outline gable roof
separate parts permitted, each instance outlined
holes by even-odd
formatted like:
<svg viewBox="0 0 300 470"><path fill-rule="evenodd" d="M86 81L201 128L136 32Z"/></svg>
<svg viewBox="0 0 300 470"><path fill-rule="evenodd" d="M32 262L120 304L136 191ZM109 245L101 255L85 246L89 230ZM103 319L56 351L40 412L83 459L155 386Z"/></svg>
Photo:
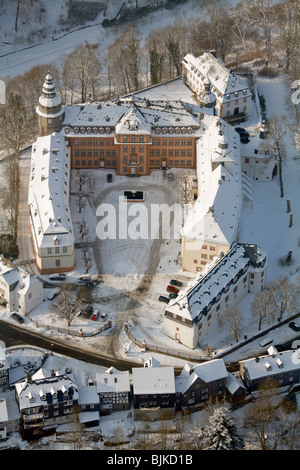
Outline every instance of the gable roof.
<svg viewBox="0 0 300 470"><path fill-rule="evenodd" d="M176 387L176 392L185 393L193 384L198 378L206 384L227 378L228 374L223 359L215 359L196 365L188 363L185 365L180 375L175 379Z"/></svg>

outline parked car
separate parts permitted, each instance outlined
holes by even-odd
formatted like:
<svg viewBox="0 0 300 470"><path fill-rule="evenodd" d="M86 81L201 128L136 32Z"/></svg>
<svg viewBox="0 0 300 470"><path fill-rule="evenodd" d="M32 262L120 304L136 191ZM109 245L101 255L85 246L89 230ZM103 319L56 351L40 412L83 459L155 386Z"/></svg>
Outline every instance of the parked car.
<svg viewBox="0 0 300 470"><path fill-rule="evenodd" d="M169 299L173 299L177 297L179 295L176 293L170 293L169 295Z"/></svg>
<svg viewBox="0 0 300 470"><path fill-rule="evenodd" d="M113 178L112 174L107 174L106 181L108 182L112 182Z"/></svg>
<svg viewBox="0 0 300 470"><path fill-rule="evenodd" d="M11 314L11 318L12 318L16 321L21 324L24 323L24 319L18 314L14 312L14 313Z"/></svg>
<svg viewBox="0 0 300 470"><path fill-rule="evenodd" d="M171 285L182 287L183 285L183 283L177 280L172 279L170 282Z"/></svg>
<svg viewBox="0 0 300 470"><path fill-rule="evenodd" d="M78 278L78 282L81 283L91 283L92 281L91 277L89 276L82 276Z"/></svg>
<svg viewBox="0 0 300 470"><path fill-rule="evenodd" d="M173 173L168 173L168 179L169 181L173 181L174 180L174 176Z"/></svg>
<svg viewBox="0 0 300 470"><path fill-rule="evenodd" d="M62 273L60 273L49 277L49 280L60 281L64 281L66 278L66 274Z"/></svg>
<svg viewBox="0 0 300 470"><path fill-rule="evenodd" d="M300 331L300 325L297 323L293 321L291 322L290 322L288 326L292 329L297 332Z"/></svg>
<svg viewBox="0 0 300 470"><path fill-rule="evenodd" d="M92 320L96 321L98 318L100 314L99 310L94 310L91 316L91 320Z"/></svg>
<svg viewBox="0 0 300 470"><path fill-rule="evenodd" d="M248 137L242 138L244 137L241 137L240 142L244 144L246 144L250 142L250 139Z"/></svg>
<svg viewBox="0 0 300 470"><path fill-rule="evenodd" d="M102 312L100 317L100 321L103 322L105 322L107 318L107 313Z"/></svg>
<svg viewBox="0 0 300 470"><path fill-rule="evenodd" d="M166 297L161 295L162 296L159 296L158 300L165 303L169 303L170 299Z"/></svg>
<svg viewBox="0 0 300 470"><path fill-rule="evenodd" d="M49 294L47 295L47 299L51 301L52 300L59 294L60 290L59 288L54 288L56 289L51 290Z"/></svg>
<svg viewBox="0 0 300 470"><path fill-rule="evenodd" d="M244 133L247 131L245 129L240 127L235 127L237 128L234 128L236 132L240 134L240 133Z"/></svg>
<svg viewBox="0 0 300 470"><path fill-rule="evenodd" d="M168 291L166 292L172 292L177 294L179 293L179 289L178 289L171 285L168 285L166 290Z"/></svg>

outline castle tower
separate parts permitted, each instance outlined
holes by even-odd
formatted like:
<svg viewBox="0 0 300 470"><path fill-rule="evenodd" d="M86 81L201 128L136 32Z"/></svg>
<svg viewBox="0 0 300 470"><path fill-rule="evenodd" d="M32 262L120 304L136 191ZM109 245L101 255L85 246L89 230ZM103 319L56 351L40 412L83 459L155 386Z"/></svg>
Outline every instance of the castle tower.
<svg viewBox="0 0 300 470"><path fill-rule="evenodd" d="M56 93L55 84L52 77L48 72L43 85L42 93L39 99L39 104L36 109L36 111L39 117L39 135L41 136L48 135L60 130L62 122L64 118L64 110L61 104L61 99Z"/></svg>

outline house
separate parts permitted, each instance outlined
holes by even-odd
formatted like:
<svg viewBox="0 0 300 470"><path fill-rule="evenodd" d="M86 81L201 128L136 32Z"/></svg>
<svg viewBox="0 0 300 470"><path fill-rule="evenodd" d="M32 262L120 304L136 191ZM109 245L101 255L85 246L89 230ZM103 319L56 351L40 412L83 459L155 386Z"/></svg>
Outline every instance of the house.
<svg viewBox="0 0 300 470"><path fill-rule="evenodd" d="M9 387L9 365L7 361L5 353L3 349L0 344L0 392L2 392L8 389Z"/></svg>
<svg viewBox="0 0 300 470"><path fill-rule="evenodd" d="M70 175L70 150L64 138L57 133L38 138L32 147L31 166L28 201L30 216L30 228L34 252L37 266L41 274L46 274L69 271L73 269L75 265L74 236L69 203Z"/></svg>
<svg viewBox="0 0 300 470"><path fill-rule="evenodd" d="M226 397L227 399L231 404L233 408L236 408L244 404L247 392L245 385L243 383L239 377L237 377L232 373L228 373L228 375L226 379Z"/></svg>
<svg viewBox="0 0 300 470"><path fill-rule="evenodd" d="M214 51L206 52L202 55L196 58L192 54L188 54L183 58L182 65L182 75L184 83L191 88L192 91L196 93L197 98L200 103L203 101L203 96L205 93L205 87L209 80L211 92L215 95L216 104L215 109L218 116L228 121L240 120L246 120L251 113L251 103L252 95L250 91L246 80L230 70L220 59L216 58Z"/></svg>
<svg viewBox="0 0 300 470"><path fill-rule="evenodd" d="M268 355L260 356L239 362L240 375L249 391L254 391L258 389L268 380L270 380L275 383L278 387L291 385L300 382L300 353L299 349L280 352L279 353L275 347L271 346L268 350Z"/></svg>
<svg viewBox="0 0 300 470"><path fill-rule="evenodd" d="M21 424L24 430L39 428L45 429L56 428L58 425L72 422L74 418L73 415L74 410L78 404L78 389L73 380L66 375L53 374L49 377L45 377L33 379L29 378L23 382L15 384L16 395L21 417Z"/></svg>
<svg viewBox="0 0 300 470"><path fill-rule="evenodd" d="M27 270L17 266L3 257L4 256L0 256L0 293L1 303L5 305L8 311L16 311L24 315L27 315L43 301L43 285L37 276L29 274Z"/></svg>
<svg viewBox="0 0 300 470"><path fill-rule="evenodd" d="M16 400L13 390L10 390L0 395L0 441L7 438L10 434L14 432L18 432L20 428L20 414Z"/></svg>
<svg viewBox="0 0 300 470"><path fill-rule="evenodd" d="M85 427L97 426L99 423L99 397L96 386L91 385L84 386L78 387L78 405L81 411L79 414L79 419L81 423L85 425Z"/></svg>
<svg viewBox="0 0 300 470"><path fill-rule="evenodd" d="M176 395L175 384L174 367L160 367L159 362L152 365L148 361L147 365L141 368L133 368L132 371L134 410L134 419L152 420L173 419L175 414L176 402Z"/></svg>
<svg viewBox="0 0 300 470"><path fill-rule="evenodd" d="M129 371L121 372L111 366L105 373L96 373L96 388L99 399L100 414L108 414L115 411L127 410L130 409L130 384Z"/></svg>
<svg viewBox="0 0 300 470"><path fill-rule="evenodd" d="M205 362L196 365L187 363L178 377L175 378L175 384L176 394L180 396L179 401L183 410L201 406L208 401L217 401L225 396L226 390L226 382L228 375L223 359L217 359Z"/></svg>
<svg viewBox="0 0 300 470"><path fill-rule="evenodd" d="M164 315L164 328L167 335L177 341L191 348L195 348L206 334L212 325L216 323L225 311L229 308L237 305L248 292L258 293L266 287L266 254L256 246L238 243L234 245L228 253L222 257L209 269L185 290L180 291L178 297L170 301L166 308Z"/></svg>

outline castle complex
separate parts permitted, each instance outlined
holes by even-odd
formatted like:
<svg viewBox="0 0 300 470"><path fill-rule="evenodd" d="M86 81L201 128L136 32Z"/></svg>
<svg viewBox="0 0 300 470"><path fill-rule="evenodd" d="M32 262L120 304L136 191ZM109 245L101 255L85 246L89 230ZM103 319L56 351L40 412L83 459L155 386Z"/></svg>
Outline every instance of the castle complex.
<svg viewBox="0 0 300 470"><path fill-rule="evenodd" d="M139 92L119 100L62 106L61 99L57 94L52 76L47 74L37 108L40 135L33 146L29 195L30 225L35 255L39 271L43 274L71 271L75 266L74 236L69 205L70 183L70 173L72 169L107 169L118 175L135 177L149 175L152 170L187 169L196 170L197 186L194 205L182 232L182 269L194 272L201 271L217 257L224 255L238 239L240 214L243 202L252 203L251 179L266 181L271 178L274 165L274 155L251 148L248 154L242 147L238 133L224 119L224 103L220 106L220 100L247 100L247 108L243 110L243 120L249 116L251 108L251 96L246 81L237 79L223 64L209 53L197 59L188 54L183 61L183 79L180 86L194 94L193 103L174 98L159 99L153 86L150 99ZM238 113L236 108L232 110L232 116L241 117L240 104Z"/></svg>

